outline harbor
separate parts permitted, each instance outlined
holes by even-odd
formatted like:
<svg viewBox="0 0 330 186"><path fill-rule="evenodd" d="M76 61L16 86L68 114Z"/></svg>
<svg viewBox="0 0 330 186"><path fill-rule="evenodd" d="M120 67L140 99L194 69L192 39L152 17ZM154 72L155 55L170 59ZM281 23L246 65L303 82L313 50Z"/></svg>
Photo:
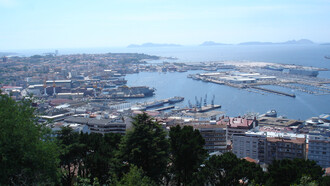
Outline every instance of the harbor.
<svg viewBox="0 0 330 186"><path fill-rule="evenodd" d="M255 86L251 86L248 88L251 88L264 91L267 92L273 93L281 95L288 96L294 98L297 96L295 94L291 94L279 91L268 89L260 87Z"/></svg>

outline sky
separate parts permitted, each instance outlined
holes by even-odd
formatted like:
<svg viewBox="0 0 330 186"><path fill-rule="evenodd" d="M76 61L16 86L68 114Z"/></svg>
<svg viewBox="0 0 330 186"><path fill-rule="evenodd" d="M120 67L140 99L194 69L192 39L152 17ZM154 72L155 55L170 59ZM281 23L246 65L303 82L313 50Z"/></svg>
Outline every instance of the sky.
<svg viewBox="0 0 330 186"><path fill-rule="evenodd" d="M205 41L212 41L232 44L250 41L261 41L280 42L289 40L306 38L318 43L330 42L330 0L0 0L0 50L19 49L73 48L96 47L124 47L130 44L140 44L148 42L159 43L170 43L186 45L197 45Z"/></svg>

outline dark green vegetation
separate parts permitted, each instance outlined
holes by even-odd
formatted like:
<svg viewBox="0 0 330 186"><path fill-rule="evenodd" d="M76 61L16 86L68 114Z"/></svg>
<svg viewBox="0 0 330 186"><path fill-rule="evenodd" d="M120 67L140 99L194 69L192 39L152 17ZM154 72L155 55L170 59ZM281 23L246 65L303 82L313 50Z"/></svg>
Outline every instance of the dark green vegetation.
<svg viewBox="0 0 330 186"><path fill-rule="evenodd" d="M30 185L34 184L41 185L58 182L59 168L58 149L52 138L49 137L49 132L44 127L36 125L35 123L33 111L28 100L24 100L20 102L16 102L5 95L0 95L0 185Z"/></svg>
<svg viewBox="0 0 330 186"><path fill-rule="evenodd" d="M146 114L137 115L133 119L133 129L124 136L116 134L105 134L107 135L76 133L70 128L63 128L54 135L46 128L37 124L34 115L34 110L30 107L30 103L27 99L17 103L6 95L0 95L0 185L132 185L142 185L146 186L153 185L238 185L242 183L253 185L330 185L329 176L322 177L323 173L322 169L312 161L299 159L275 161L268 167L268 172L263 172L259 165L237 158L233 153L225 153L220 156L209 157L203 148L204 140L200 135L199 131L187 126L183 127L178 126L171 128L168 134L159 124Z"/></svg>

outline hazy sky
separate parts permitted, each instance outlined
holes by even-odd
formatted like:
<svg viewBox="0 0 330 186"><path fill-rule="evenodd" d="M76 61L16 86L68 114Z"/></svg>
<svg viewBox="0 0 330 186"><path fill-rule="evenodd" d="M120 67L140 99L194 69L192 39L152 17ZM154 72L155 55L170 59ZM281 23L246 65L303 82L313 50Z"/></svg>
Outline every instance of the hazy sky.
<svg viewBox="0 0 330 186"><path fill-rule="evenodd" d="M330 0L0 0L0 50L16 49L96 47L126 46L130 44L141 44L146 42L165 43L174 43L186 45L195 45L210 40L225 43L236 43L248 41L271 41L275 42L305 38L318 42L330 42Z"/></svg>

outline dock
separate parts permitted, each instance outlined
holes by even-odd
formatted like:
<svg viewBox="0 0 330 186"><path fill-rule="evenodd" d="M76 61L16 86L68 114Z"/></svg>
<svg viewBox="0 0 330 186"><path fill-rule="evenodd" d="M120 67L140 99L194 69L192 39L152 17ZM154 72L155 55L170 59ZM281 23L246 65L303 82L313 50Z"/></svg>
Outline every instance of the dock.
<svg viewBox="0 0 330 186"><path fill-rule="evenodd" d="M277 94L291 97L295 98L296 96L295 94L291 94L287 93L274 90L263 88L254 86L250 86L250 88L251 88L264 91L267 92L273 93Z"/></svg>
<svg viewBox="0 0 330 186"><path fill-rule="evenodd" d="M162 111L172 109L176 107L173 105L164 107L160 108L154 110L156 111Z"/></svg>
<svg viewBox="0 0 330 186"><path fill-rule="evenodd" d="M191 112L197 112L201 113L206 112L220 108L221 108L221 105L206 105L208 106L203 106L200 108L194 108L196 109Z"/></svg>

